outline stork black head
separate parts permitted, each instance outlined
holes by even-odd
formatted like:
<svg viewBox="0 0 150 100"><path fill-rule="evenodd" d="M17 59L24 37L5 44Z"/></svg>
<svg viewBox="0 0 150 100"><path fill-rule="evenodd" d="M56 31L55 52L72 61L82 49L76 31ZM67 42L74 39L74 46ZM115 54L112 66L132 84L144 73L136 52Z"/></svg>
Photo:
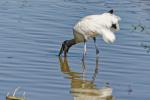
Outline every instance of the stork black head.
<svg viewBox="0 0 150 100"><path fill-rule="evenodd" d="M75 40L73 39L69 40L65 40L62 44L61 48L58 55L59 57L64 51L64 56L66 57L70 47L75 44L76 44Z"/></svg>
<svg viewBox="0 0 150 100"><path fill-rule="evenodd" d="M113 14L114 10L112 8L109 12L108 10L108 13Z"/></svg>

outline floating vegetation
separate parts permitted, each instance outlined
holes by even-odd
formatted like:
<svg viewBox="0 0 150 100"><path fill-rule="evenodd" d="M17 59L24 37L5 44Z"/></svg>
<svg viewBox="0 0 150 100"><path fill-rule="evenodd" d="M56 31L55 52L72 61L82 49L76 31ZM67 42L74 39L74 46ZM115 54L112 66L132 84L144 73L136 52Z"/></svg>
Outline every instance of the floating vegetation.
<svg viewBox="0 0 150 100"><path fill-rule="evenodd" d="M28 3L28 1L26 0L22 0L22 2L19 8L24 8L29 6Z"/></svg>
<svg viewBox="0 0 150 100"><path fill-rule="evenodd" d="M26 100L24 98L20 97L11 96L7 96L6 99L7 100Z"/></svg>
<svg viewBox="0 0 150 100"><path fill-rule="evenodd" d="M133 92L133 88L132 90L131 85L128 85L128 93L129 95Z"/></svg>
<svg viewBox="0 0 150 100"><path fill-rule="evenodd" d="M144 25L140 24L134 24L132 25L133 31L144 33L148 35L150 35L150 33L148 29L146 29L146 27ZM150 52L150 44L148 43L143 43L143 42L139 45L142 47L146 50L147 54L148 53Z"/></svg>
<svg viewBox="0 0 150 100"><path fill-rule="evenodd" d="M149 53L150 51L150 45L145 43L141 43L141 45L145 50L146 48L147 53Z"/></svg>
<svg viewBox="0 0 150 100"><path fill-rule="evenodd" d="M14 91L12 95L10 95L10 92L7 93L6 100L25 100L25 93L24 91L22 96L16 96L16 92L21 88L19 87L17 87Z"/></svg>
<svg viewBox="0 0 150 100"><path fill-rule="evenodd" d="M143 32L145 29L145 27L143 25L139 24L135 25L132 25L133 29L134 30L139 32Z"/></svg>

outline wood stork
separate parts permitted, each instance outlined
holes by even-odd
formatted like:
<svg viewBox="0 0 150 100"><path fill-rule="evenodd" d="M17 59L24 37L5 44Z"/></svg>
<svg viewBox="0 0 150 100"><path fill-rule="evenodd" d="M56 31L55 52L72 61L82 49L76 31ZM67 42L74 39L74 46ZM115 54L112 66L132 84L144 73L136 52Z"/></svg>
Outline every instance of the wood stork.
<svg viewBox="0 0 150 100"><path fill-rule="evenodd" d="M101 36L106 43L112 43L114 42L116 38L114 32L116 32L120 30L119 25L119 21L122 19L119 16L115 15L113 9L107 12L102 14L92 15L86 16L82 18L82 19L77 22L73 28L73 32L74 38L69 40L65 40L62 44L61 48L59 52L59 57L64 51L64 56L66 57L70 47L73 45L83 42L84 42L84 47L83 58L85 57L86 53L86 43L88 39L93 38L96 51L96 55L100 54L99 53L99 50L96 44L96 38L97 36Z"/></svg>

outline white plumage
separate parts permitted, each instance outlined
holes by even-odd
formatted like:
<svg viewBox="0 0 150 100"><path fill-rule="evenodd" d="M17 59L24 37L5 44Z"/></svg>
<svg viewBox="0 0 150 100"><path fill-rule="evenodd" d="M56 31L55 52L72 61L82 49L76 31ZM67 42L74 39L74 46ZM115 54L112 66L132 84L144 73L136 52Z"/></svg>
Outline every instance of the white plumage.
<svg viewBox="0 0 150 100"><path fill-rule="evenodd" d="M91 38L93 38L96 50L96 54L100 53L99 52L98 47L96 45L96 38L97 36L101 36L106 43L112 43L114 42L116 38L114 32L115 32L119 31L120 27L119 29L119 22L121 18L120 17L115 15L114 13L113 15L113 10L110 10L109 12L101 14L95 15L90 15L83 18L77 22L73 28L73 32L74 38L70 40L67 40L62 43L62 46L59 53L59 57L61 55L64 50L64 56L66 56L69 49L72 45L79 43L84 42L84 48L83 59L86 53L86 41Z"/></svg>
<svg viewBox="0 0 150 100"><path fill-rule="evenodd" d="M74 32L73 33L76 40L76 42L82 42L85 40L83 39L88 40L89 38L96 37L98 35L102 36L105 42L109 43L110 41L111 43L115 41L115 37L114 32L118 31L119 29L119 23L118 23L120 19L121 18L113 14L107 13L102 13L104 14L96 15L90 15L83 18L75 24L74 29L73 27ZM117 29L115 29L111 28L112 24L116 24L117 25Z"/></svg>

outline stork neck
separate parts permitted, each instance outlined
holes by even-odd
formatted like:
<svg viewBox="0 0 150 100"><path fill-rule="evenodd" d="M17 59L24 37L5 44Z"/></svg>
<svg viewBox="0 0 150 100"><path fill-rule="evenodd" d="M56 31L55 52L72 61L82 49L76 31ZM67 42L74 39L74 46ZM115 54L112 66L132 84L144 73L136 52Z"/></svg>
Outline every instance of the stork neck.
<svg viewBox="0 0 150 100"><path fill-rule="evenodd" d="M67 45L69 48L73 45L77 43L76 42L75 39L70 39L72 40L67 40Z"/></svg>

